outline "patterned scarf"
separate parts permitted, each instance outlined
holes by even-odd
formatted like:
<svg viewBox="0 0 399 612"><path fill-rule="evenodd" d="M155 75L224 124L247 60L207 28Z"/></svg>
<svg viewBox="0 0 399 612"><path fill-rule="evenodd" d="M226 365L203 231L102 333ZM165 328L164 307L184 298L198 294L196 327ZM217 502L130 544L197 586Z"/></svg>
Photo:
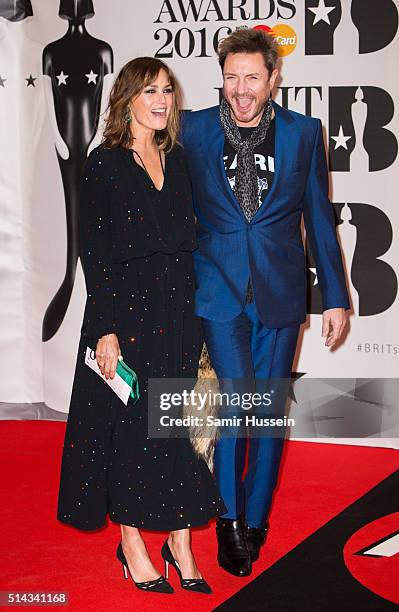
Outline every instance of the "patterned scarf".
<svg viewBox="0 0 399 612"><path fill-rule="evenodd" d="M243 210L248 221L251 221L259 207L258 186L256 168L254 154L254 150L265 138L271 121L273 109L270 97L264 107L263 115L259 124L250 135L250 137L243 140L238 127L232 118L230 108L225 98L223 98L220 105L220 117L222 126L229 142L237 153L237 166L235 180L234 193Z"/></svg>

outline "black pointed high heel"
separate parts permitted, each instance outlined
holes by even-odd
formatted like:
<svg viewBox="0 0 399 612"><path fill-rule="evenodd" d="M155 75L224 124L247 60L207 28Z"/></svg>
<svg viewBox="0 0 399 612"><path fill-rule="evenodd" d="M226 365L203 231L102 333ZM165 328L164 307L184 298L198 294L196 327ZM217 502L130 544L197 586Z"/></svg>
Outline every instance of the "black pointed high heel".
<svg viewBox="0 0 399 612"><path fill-rule="evenodd" d="M172 554L169 546L167 540L166 540L163 545L161 550L161 554L164 560L165 568L165 575L168 579L169 571L169 564L171 564L176 570L180 579L180 583L182 588L189 591L207 594L212 594L212 590L208 583L202 578L198 578L186 579L182 578L181 571L177 561L174 558Z"/></svg>
<svg viewBox="0 0 399 612"><path fill-rule="evenodd" d="M152 592L162 593L166 593L170 594L175 592L172 587L162 575L158 578L154 580L142 582L135 582L130 572L126 558L123 552L121 542L120 542L117 548L116 555L118 559L122 564L125 579L128 579L129 575L137 588L141 590Z"/></svg>

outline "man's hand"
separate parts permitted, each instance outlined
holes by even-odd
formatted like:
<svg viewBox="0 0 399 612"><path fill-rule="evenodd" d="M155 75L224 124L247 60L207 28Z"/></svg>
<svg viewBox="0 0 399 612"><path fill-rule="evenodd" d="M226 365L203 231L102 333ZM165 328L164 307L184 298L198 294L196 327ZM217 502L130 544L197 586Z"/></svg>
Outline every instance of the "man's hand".
<svg viewBox="0 0 399 612"><path fill-rule="evenodd" d="M334 347L338 341L342 336L348 321L345 308L334 308L323 311L322 333L322 337L326 338L325 345L330 348Z"/></svg>
<svg viewBox="0 0 399 612"><path fill-rule="evenodd" d="M96 349L96 359L102 375L108 380L109 378L113 379L115 375L118 359L121 353L117 336L114 334L109 334L99 338Z"/></svg>

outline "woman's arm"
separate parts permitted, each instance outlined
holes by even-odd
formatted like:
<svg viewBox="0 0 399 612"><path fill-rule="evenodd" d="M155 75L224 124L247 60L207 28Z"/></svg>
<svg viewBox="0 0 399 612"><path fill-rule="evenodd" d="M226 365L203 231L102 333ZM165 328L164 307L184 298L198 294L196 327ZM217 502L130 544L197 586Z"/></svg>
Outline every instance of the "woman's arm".
<svg viewBox="0 0 399 612"><path fill-rule="evenodd" d="M79 214L80 252L81 260L85 278L87 297L82 330L82 335L95 341L99 340L96 352L102 373L110 375L116 367L117 358L120 353L117 339L115 335L118 331L118 323L115 316L114 304L117 297L113 281L113 271L110 257L111 247L111 222L108 190L106 181L107 173L107 164L103 149L97 148L90 155L86 163L81 183Z"/></svg>

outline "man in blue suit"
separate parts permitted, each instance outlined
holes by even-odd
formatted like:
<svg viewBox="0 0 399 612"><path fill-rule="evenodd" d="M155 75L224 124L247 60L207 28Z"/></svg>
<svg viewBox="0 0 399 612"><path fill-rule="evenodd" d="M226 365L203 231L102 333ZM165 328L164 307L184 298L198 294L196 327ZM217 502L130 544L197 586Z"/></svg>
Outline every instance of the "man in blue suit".
<svg viewBox="0 0 399 612"><path fill-rule="evenodd" d="M328 175L320 121L283 108L271 101L271 93L277 77L277 48L273 37L262 31L249 29L236 31L223 41L219 48L219 61L223 74L223 97L220 106L184 115L182 135L192 181L195 210L198 222L198 249L194 254L197 285L196 312L203 320L205 339L212 365L219 379L259 381L269 379L289 379L300 326L306 319L306 266L300 226L303 214L307 236L316 262L318 280L323 299L323 319L322 332L327 348L336 345L346 325L349 303L339 245L337 241L333 210L328 198ZM239 576L248 576L266 538L269 511L276 482L283 443L283 436L250 438L247 473L242 481L248 439L238 435L221 437L215 449L215 475L228 511L217 523L218 562L226 571Z"/></svg>

